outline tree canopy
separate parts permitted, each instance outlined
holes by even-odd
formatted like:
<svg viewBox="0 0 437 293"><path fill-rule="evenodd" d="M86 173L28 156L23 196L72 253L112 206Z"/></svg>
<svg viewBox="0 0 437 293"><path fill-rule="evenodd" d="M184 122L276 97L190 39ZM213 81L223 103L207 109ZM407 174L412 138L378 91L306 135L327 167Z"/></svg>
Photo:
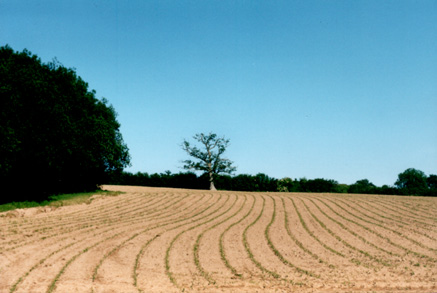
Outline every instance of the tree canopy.
<svg viewBox="0 0 437 293"><path fill-rule="evenodd" d="M228 159L222 157L222 155L226 150L230 140L220 137L213 133L206 134L200 133L193 137L195 140L202 144L202 149L192 145L186 140L183 141L182 148L192 157L196 159L196 161L188 160L183 161L185 164L184 169L202 171L209 175L210 187L211 190L215 190L214 179L216 175L221 173L230 174L234 172L236 168L232 166L233 162Z"/></svg>
<svg viewBox="0 0 437 293"><path fill-rule="evenodd" d="M116 111L105 99L100 100L95 97L95 91L89 91L87 83L77 76L75 70L65 67L56 60L45 64L35 55L28 51L15 52L8 46L0 47L0 178L2 185L18 191L0 199L3 202L15 200L42 200L51 194L91 190L102 184L111 172L120 172L130 161L128 149L119 130L120 125L116 119Z"/></svg>
<svg viewBox="0 0 437 293"><path fill-rule="evenodd" d="M419 195L424 193L428 189L427 178L424 172L413 168L409 168L403 172L398 175L398 179L395 183L396 187L401 190L404 194L415 195Z"/></svg>
<svg viewBox="0 0 437 293"><path fill-rule="evenodd" d="M367 179L361 179L363 180L359 180L355 183L349 186L348 191L350 193L351 193L371 194L375 192L376 186Z"/></svg>

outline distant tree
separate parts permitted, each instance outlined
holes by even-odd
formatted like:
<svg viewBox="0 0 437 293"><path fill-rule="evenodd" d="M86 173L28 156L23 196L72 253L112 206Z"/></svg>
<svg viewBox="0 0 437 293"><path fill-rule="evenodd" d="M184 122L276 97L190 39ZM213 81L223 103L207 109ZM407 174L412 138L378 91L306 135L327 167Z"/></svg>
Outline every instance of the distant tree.
<svg viewBox="0 0 437 293"><path fill-rule="evenodd" d="M375 191L376 186L367 179L362 179L364 180L359 180L355 183L349 186L348 191L349 193L364 194L373 194Z"/></svg>
<svg viewBox="0 0 437 293"><path fill-rule="evenodd" d="M214 180L217 175L221 173L227 174L231 174L237 169L231 165L233 162L221 156L226 150L229 144L229 140L223 137L219 137L213 133L206 134L201 133L195 135L193 138L200 143L203 147L192 146L188 141L184 140L182 144L182 149L186 151L190 156L196 159L195 161L189 160L182 161L185 162L184 169L202 171L208 174L210 185L210 190L216 190L214 183Z"/></svg>
<svg viewBox="0 0 437 293"><path fill-rule="evenodd" d="M426 181L427 181L428 188L432 190L437 190L437 175L429 175Z"/></svg>
<svg viewBox="0 0 437 293"><path fill-rule="evenodd" d="M204 186L205 181L199 178L195 173L191 172L188 172L184 173L179 173L170 175L169 185L168 183L167 187L181 188L194 189L200 189L205 188L205 184Z"/></svg>
<svg viewBox="0 0 437 293"><path fill-rule="evenodd" d="M256 184L254 176L247 174L241 174L234 176L232 179L232 190L237 191L256 191Z"/></svg>
<svg viewBox="0 0 437 293"><path fill-rule="evenodd" d="M297 188L297 192L307 192L310 190L307 190L307 184L309 180L305 177L303 177L298 180L296 180L297 182L296 186Z"/></svg>
<svg viewBox="0 0 437 293"><path fill-rule="evenodd" d="M427 195L428 194L430 196L437 196L437 175L429 175L427 179L428 191Z"/></svg>
<svg viewBox="0 0 437 293"><path fill-rule="evenodd" d="M349 186L346 184L336 184L336 186L334 188L333 192L336 193L347 193L348 191Z"/></svg>
<svg viewBox="0 0 437 293"><path fill-rule="evenodd" d="M381 186L383 187L376 187L375 190L375 194L393 195L399 195L399 190L396 188L391 186L385 185Z"/></svg>
<svg viewBox="0 0 437 293"><path fill-rule="evenodd" d="M328 180L320 178L316 178L316 179L309 180L304 184L306 193L307 192L335 192L335 188L338 184L339 183L333 180Z"/></svg>
<svg viewBox="0 0 437 293"><path fill-rule="evenodd" d="M263 173L259 173L254 176L255 185L255 191L277 191L277 179L270 177L267 175Z"/></svg>
<svg viewBox="0 0 437 293"><path fill-rule="evenodd" d="M128 149L119 130L120 125L116 119L116 113L113 107L107 104L105 99L100 100L95 97L95 91L88 91L88 84L79 77L73 69L65 68L56 60L47 64L42 63L40 59L26 50L22 52L15 52L8 46L0 47L0 181L3 188L20 190L16 192L8 193L0 198L2 202L22 200L44 200L51 194L82 191L95 189L107 179L109 174L121 171L130 161Z"/></svg>
<svg viewBox="0 0 437 293"><path fill-rule="evenodd" d="M215 178L215 183L218 187L219 189L224 190L233 190L233 177L229 175L220 175Z"/></svg>
<svg viewBox="0 0 437 293"><path fill-rule="evenodd" d="M293 179L289 178L290 177L286 177L279 180L278 179L277 186L277 191L282 192L292 192L295 185Z"/></svg>
<svg viewBox="0 0 437 293"><path fill-rule="evenodd" d="M427 177L423 171L417 170L413 168L409 168L403 172L398 175L398 178L394 185L404 194L413 195L420 195L426 193L428 186L427 181Z"/></svg>

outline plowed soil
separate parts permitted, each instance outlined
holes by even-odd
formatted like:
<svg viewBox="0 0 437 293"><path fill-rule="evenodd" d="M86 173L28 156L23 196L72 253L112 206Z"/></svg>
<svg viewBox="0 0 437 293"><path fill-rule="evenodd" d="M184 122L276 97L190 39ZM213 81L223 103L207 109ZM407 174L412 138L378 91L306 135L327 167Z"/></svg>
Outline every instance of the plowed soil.
<svg viewBox="0 0 437 293"><path fill-rule="evenodd" d="M120 186L104 186L104 189L125 192L117 196L95 196L89 204L51 208L34 208L0 213L0 292L234 292L437 292L437 198L338 194L214 192L206 191Z"/></svg>

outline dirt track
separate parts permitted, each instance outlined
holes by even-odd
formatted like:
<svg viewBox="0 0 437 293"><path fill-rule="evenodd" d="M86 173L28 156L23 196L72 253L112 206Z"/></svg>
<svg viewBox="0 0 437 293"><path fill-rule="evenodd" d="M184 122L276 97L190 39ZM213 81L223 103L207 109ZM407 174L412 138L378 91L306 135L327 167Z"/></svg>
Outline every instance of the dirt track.
<svg viewBox="0 0 437 293"><path fill-rule="evenodd" d="M38 208L0 213L0 292L179 292L183 291L228 292L298 292L381 291L437 292L437 198L325 194L218 192L119 186L104 186L109 190L121 190L127 193L113 197L96 197L91 203L54 209Z"/></svg>

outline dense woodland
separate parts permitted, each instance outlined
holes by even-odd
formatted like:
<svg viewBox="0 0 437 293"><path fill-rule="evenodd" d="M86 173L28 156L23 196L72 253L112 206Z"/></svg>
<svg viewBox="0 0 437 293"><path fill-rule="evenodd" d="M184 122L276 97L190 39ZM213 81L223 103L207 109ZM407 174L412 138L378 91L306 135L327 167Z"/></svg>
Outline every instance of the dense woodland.
<svg viewBox="0 0 437 293"><path fill-rule="evenodd" d="M35 55L28 51L15 52L8 46L0 47L0 182L3 190L8 190L0 196L0 203L23 200L43 200L53 194L76 192L95 190L98 185L107 182L109 174L123 170L129 163L128 149L123 141L116 118L116 113L112 106L108 105L105 99L98 100L95 96L95 91L88 90L88 84L77 75L74 69L67 68L55 60L45 64Z"/></svg>

